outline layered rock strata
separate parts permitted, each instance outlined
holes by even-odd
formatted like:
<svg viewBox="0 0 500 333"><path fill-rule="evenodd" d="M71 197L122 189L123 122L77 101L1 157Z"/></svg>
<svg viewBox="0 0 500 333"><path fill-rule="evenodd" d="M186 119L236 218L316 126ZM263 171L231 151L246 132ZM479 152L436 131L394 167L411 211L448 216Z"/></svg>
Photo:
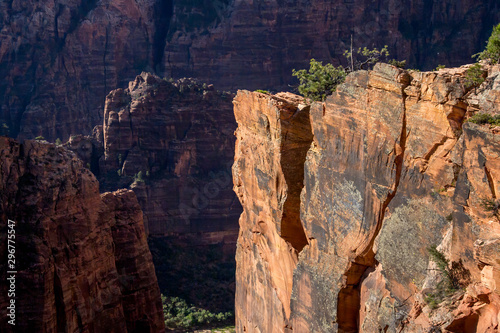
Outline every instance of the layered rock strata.
<svg viewBox="0 0 500 333"><path fill-rule="evenodd" d="M202 1L140 0L90 0L10 1L0 3L0 108L0 131L21 138L33 138L41 135L53 142L57 137L65 141L73 134L88 134L94 126L102 123L102 109L109 90L124 86L143 70L154 71L159 74L176 78L187 76L215 84L222 89L270 89L285 88L292 83L291 69L307 68L310 58L337 63L344 61L343 51L350 47L351 35L355 47L382 47L387 44L393 57L408 60L411 67L432 69L439 64L457 65L469 60L471 55L481 51L493 25L500 21L499 1L492 0L451 2L446 0L405 2L392 0L381 3L364 0L329 1L323 0L293 2L273 0L263 2L234 0Z"/></svg>
<svg viewBox="0 0 500 333"><path fill-rule="evenodd" d="M141 210L133 191L121 190L111 193L99 194L99 184L92 174L73 153L59 146L35 141L26 141L22 144L4 137L0 137L0 215L1 231L0 254L2 258L7 258L7 219L15 221L16 319L15 331L25 332L161 332L165 329L159 288L146 238ZM8 329L6 311L9 298L3 296L0 301L1 326ZM7 260L1 259L2 281L6 279ZM2 282L1 287L2 295L7 295L7 285Z"/></svg>
<svg viewBox="0 0 500 333"><path fill-rule="evenodd" d="M190 79L183 79L176 82L162 79L152 74L143 73L129 83L129 88L115 90L108 95L104 114L103 135L104 155L100 163L100 179L106 189L129 186L136 194L143 211L162 291L187 298L191 302L219 311L229 311L233 309L234 289L234 257L238 232L238 218L241 212L241 207L232 189L231 167L233 162L236 123L232 109L232 94L216 91L212 85L202 84ZM197 255L185 257L192 252L204 252ZM215 274L216 278L206 278Z"/></svg>
<svg viewBox="0 0 500 333"><path fill-rule="evenodd" d="M359 71L351 74L324 103L311 104L310 118L298 116L307 108L294 96L288 96L287 107L299 121L293 124L279 106L279 97L240 91L235 99L235 113L238 123L235 163L233 170L234 189L243 205L237 251L236 324L238 332L369 332L389 331L418 332L435 328L455 332L495 332L499 324L498 291L500 222L498 218L498 199L500 146L497 128L463 121L472 114L479 112L498 114L498 67L488 67L487 81L479 87L466 87L464 76L467 67L429 72L409 72L384 64L377 64L373 71ZM289 200L300 206L300 216L292 213L295 230L302 230L300 246L284 232L283 225L289 215L286 204ZM454 287L444 293L446 278L429 254L432 245L449 260L448 272ZM313 138L305 157L299 146L309 144L305 141L295 142L297 136L299 132L301 138ZM287 182L287 170L293 169L297 178L292 183ZM299 198L291 183L303 188Z"/></svg>
<svg viewBox="0 0 500 333"><path fill-rule="evenodd" d="M22 138L33 138L40 135L51 141L61 138L64 142L73 134L88 134L94 126L102 122L102 109L105 97L109 91L127 82L148 66L153 67L152 57L159 24L157 14L161 1L150 0L138 1L129 0L95 1L71 0L67 1L52 0L48 1L5 1L0 4L0 74L3 79L0 85L1 114L0 121L8 126L10 135Z"/></svg>
<svg viewBox="0 0 500 333"><path fill-rule="evenodd" d="M130 184L137 196L145 214L146 228L151 236L159 236L197 234L198 242L210 244L226 240L234 246L237 233L237 218L241 211L232 189L230 170L232 164L235 140L233 134L236 127L232 110L232 95L218 92L210 85L202 85L188 79L173 83L147 73L143 73L130 83L128 89L116 89L108 95L104 115L103 137L104 141L104 154L100 168L105 181L110 180L115 184ZM199 233L207 236L199 238Z"/></svg>
<svg viewBox="0 0 500 333"><path fill-rule="evenodd" d="M302 1L264 1L221 0L208 2L199 1L174 5L170 28L168 33L163 58L165 75L197 77L225 89L289 89L288 84L292 84L292 69L308 68L310 58L346 66L347 62L343 54L351 46L351 35L354 48L388 46L391 56L400 60L406 59L410 67L430 70L440 64L457 66L469 62L471 55L482 50L494 24L500 21L499 3L493 0L479 1L466 0L461 2L416 0L411 3L395 0L380 2L361 0L332 1L326 0Z"/></svg>

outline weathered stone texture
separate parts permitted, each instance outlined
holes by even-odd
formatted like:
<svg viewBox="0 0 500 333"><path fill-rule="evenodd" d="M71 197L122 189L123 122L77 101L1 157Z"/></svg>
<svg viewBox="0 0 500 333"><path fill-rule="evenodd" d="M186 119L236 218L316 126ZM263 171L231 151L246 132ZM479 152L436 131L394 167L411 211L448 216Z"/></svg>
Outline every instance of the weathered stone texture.
<svg viewBox="0 0 500 333"><path fill-rule="evenodd" d="M195 77L224 89L285 89L292 83L291 69L307 68L310 58L337 63L344 61L343 51L349 48L352 34L355 48L366 46L370 48L388 46L393 58L408 60L411 67L430 69L440 64L459 65L469 60L471 55L482 50L493 25L500 21L500 8L497 0L429 1L419 0L409 3L399 0L376 2L366 0L260 1L224 0L210 1L134 0L79 0L17 1L9 0L0 2L0 125L6 122L11 136L30 139L40 135L52 141L59 137L65 141L73 134L89 134L93 127L101 123L105 98L110 90L124 86L144 69L175 78Z"/></svg>
<svg viewBox="0 0 500 333"><path fill-rule="evenodd" d="M286 326L290 315L290 301L293 278L293 271L296 265L298 252L308 243L300 221L299 208L299 196L302 188L303 168L306 153L312 140L312 134L309 122L309 106L296 106L302 98L292 94L281 94L270 96L255 92L239 91L234 101L235 118L238 124L235 158L233 169L234 189L243 207L243 212L240 218L240 231L236 257L237 266L236 277L236 313L238 330L269 332L278 332Z"/></svg>
<svg viewBox="0 0 500 333"><path fill-rule="evenodd" d="M145 234L141 209L133 192L127 189L99 195L99 184L92 174L72 152L51 144L27 140L21 144L1 136L0 141L0 207L1 229L6 230L7 219L15 220L16 224L16 330L26 332L162 332L164 328L163 316L159 288ZM1 327L7 327L6 316L7 297L1 297ZM2 231L1 238L0 256L6 259L7 245L7 233ZM1 260L2 280L6 282L7 261ZM7 295L6 285L2 281L1 287L2 295Z"/></svg>
<svg viewBox="0 0 500 333"><path fill-rule="evenodd" d="M144 211L146 228L150 236L172 236L179 235L192 238L196 244L209 244L224 243L234 251L237 234L237 218L242 210L231 187L230 168L232 164L235 138L233 134L236 127L231 102L233 95L219 92L211 86L199 84L192 80L187 79L172 83L147 73L143 73L128 84L129 88L112 91L107 98L103 124L104 155L100 164L101 178L106 186L129 186L135 192ZM144 181L133 181L133 177L137 177L140 171Z"/></svg>
<svg viewBox="0 0 500 333"><path fill-rule="evenodd" d="M435 326L453 332L494 332L498 327L498 297L500 223L497 210L485 208L485 202L498 205L500 140L495 127L464 122L467 117L478 111L496 115L500 110L496 104L498 67L487 65L488 79L478 88L465 88L464 75L468 66L436 72L409 72L384 64L377 64L373 70L353 72L325 102L312 104L310 114L313 139L304 164L304 186L300 198L300 220L306 240L306 247L296 249L299 255L290 260L290 253L275 251L263 256L260 226L269 220L274 221L273 236L265 237L267 249L281 249L287 238L279 234L279 220L267 213L281 210L268 208L275 198L274 187L266 185L267 192L254 190L264 178L264 184L282 184L279 173L273 171L276 163L266 163L260 151L242 143L251 142L267 151L266 158L272 160L274 148L288 136L271 131L266 135L257 119L267 115L266 106L275 103L276 97L239 92L235 100L235 112L238 123L234 176L235 189L244 208L240 221L237 263L237 332L297 331L302 332L375 332L384 331L423 332ZM434 262L429 259L428 248L434 244L450 260L450 269L460 288L439 301L435 309L423 299L440 288L438 283L443 279ZM254 311L256 300L274 307L274 312ZM276 279L287 282L287 289L276 285ZM297 153L295 163L303 161Z"/></svg>

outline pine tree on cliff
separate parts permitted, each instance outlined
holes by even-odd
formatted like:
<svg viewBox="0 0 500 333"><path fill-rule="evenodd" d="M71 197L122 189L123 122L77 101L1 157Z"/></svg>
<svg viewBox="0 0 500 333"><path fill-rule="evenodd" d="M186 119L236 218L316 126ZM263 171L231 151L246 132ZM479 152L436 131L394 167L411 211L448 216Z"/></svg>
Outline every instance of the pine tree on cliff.
<svg viewBox="0 0 500 333"><path fill-rule="evenodd" d="M479 53L474 55L473 57L478 57L478 59L483 60L489 59L494 65L500 62L500 24L499 24L495 26L494 25L492 33L488 40L487 45L485 50Z"/></svg>

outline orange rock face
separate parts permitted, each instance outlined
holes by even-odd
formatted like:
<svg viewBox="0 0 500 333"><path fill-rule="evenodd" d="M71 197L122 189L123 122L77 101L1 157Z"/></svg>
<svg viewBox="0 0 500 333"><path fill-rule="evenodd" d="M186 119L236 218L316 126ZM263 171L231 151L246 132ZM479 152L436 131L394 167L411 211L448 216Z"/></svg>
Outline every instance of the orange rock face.
<svg viewBox="0 0 500 333"><path fill-rule="evenodd" d="M349 46L352 35L355 47L382 47L387 44L393 58L408 60L412 67L431 69L439 64L458 65L470 60L470 56L482 49L493 25L500 21L500 11L496 0L464 0L460 2L415 0L410 4L394 0L379 3L367 0L292 2L270 0L265 2L233 0L203 1L141 0L64 0L31 1L8 0L0 3L0 98L0 132L4 123L8 126L10 135L22 138L32 138L41 135L50 140L61 138L64 142L72 135L89 133L95 125L102 123L102 111L106 96L112 89L122 88L143 70L174 78L195 77L224 89L269 89L286 88L292 81L291 69L307 68L310 58L337 63L345 60L343 53Z"/></svg>
<svg viewBox="0 0 500 333"><path fill-rule="evenodd" d="M163 332L164 326L160 294L142 220L142 212L133 191L121 190L100 195L98 182L89 170L83 168L82 163L73 153L52 144L30 141L20 144L3 136L0 140L0 214L2 229L6 230L7 218L16 221L16 330L26 332L147 332ZM0 299L2 320L1 327L7 327L6 307L8 300L6 296ZM7 250L6 232L1 234L0 256L5 259ZM6 261L2 261L2 282L6 279ZM1 283L1 292L7 296L6 284Z"/></svg>
<svg viewBox="0 0 500 333"><path fill-rule="evenodd" d="M492 332L498 328L498 292L500 222L498 216L498 160L500 156L499 138L495 128L463 121L473 112L500 113L495 102L498 68L488 67L488 82L477 88L466 88L464 84L465 67L434 72L409 72L384 64L377 64L373 71L359 71L351 74L324 103L313 103L310 112L310 126L306 117L290 125L296 129L278 130L284 118L276 105L280 98L239 91L235 101L235 113L238 123L236 152L233 173L235 188L244 209L240 222L237 262L237 332L372 332L387 331L420 332L436 327L453 332ZM300 206L300 220L294 220L294 229L303 231L304 246L294 246L279 227L286 216L285 203L291 196ZM448 270L455 288L442 295L444 275L430 258L428 249L434 245L449 261ZM313 136L304 164L303 151L287 150L283 142L294 139L288 133L305 132L309 129ZM277 165L294 165L296 177L303 175L303 182L296 178L295 183L304 185L299 199L288 193L282 170ZM289 97L290 109L301 110L300 101ZM275 155L293 157L284 163Z"/></svg>
<svg viewBox="0 0 500 333"><path fill-rule="evenodd" d="M235 158L235 163L233 167L234 189L244 209L240 219L240 230L236 258L237 265L236 278L236 309L237 325L240 331L252 331L255 327L261 332L278 332L286 326L290 317L290 300L292 289L293 272L297 262L299 251L308 243L300 219L300 206L299 195L303 186L304 160L312 139L312 134L309 121L309 106L298 107L300 97L290 94L280 94L271 97L267 95L240 90L234 101L235 114L238 125Z"/></svg>

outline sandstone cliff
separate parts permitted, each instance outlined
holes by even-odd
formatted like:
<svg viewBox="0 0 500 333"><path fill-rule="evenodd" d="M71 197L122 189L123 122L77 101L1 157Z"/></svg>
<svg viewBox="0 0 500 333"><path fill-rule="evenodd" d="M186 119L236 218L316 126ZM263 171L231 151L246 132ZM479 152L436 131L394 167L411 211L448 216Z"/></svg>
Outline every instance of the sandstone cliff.
<svg viewBox="0 0 500 333"><path fill-rule="evenodd" d="M300 104L300 98L288 94L271 96L239 90L234 102L238 128L233 176L234 188L243 206L237 252L236 295L236 323L238 332L416 332L441 329L450 332L495 332L499 327L499 255L500 223L498 216L499 164L500 150L498 129L463 121L475 111L498 115L500 67L490 67L487 82L477 89L464 87L465 67L434 72L407 72L385 64L378 64L373 71L360 71L350 74L347 79L325 103L314 103L310 108ZM435 246L450 262L450 273L456 286L453 291L443 291L443 275L429 255L430 246Z"/></svg>
<svg viewBox="0 0 500 333"><path fill-rule="evenodd" d="M16 332L162 332L164 328L163 316L159 289L144 229L141 209L133 192L128 190L99 194L99 184L91 173L74 154L62 148L44 142L26 141L22 144L0 136L0 220L1 228L0 256L6 259L7 247L7 219L15 220L16 268ZM2 295L0 303L1 327L8 329L6 311L8 299ZM1 280L6 281L7 261L1 261ZM6 285L3 281L0 289L3 295L7 295Z"/></svg>
<svg viewBox="0 0 500 333"><path fill-rule="evenodd" d="M340 62L353 34L355 46L381 47L387 43L393 57L409 60L410 66L431 69L439 64L458 65L469 60L471 55L481 50L494 25L500 21L500 8L497 0L430 1L420 0L409 3L395 0L380 2L361 0L329 1L324 0L304 1L257 1L223 0L212 1L132 0L73 0L27 1L7 0L0 3L0 125L1 132L5 123L11 136L29 139L41 135L50 140L67 140L71 134L88 134L94 126L100 124L105 97L111 89L124 86L143 70L154 71L161 75L177 78L189 76L214 84L221 89L269 89L286 88L291 82L291 69L306 68L311 57L324 61Z"/></svg>
<svg viewBox="0 0 500 333"><path fill-rule="evenodd" d="M57 137L66 140L72 134L88 133L96 125L102 122L102 108L105 96L111 90L126 83L147 66L152 66L151 56L154 51L158 19L155 15L161 2L152 0L83 1L79 0L21 1L9 1L0 3L0 72L2 79L0 90L2 105L1 121L8 124L11 136L33 138L39 135L54 141Z"/></svg>
<svg viewBox="0 0 500 333"><path fill-rule="evenodd" d="M430 69L440 64L459 65L470 61L469 56L482 49L493 25L500 21L500 9L498 1L433 1L417 0L410 3L398 0L383 1L357 0L334 1L326 0L300 1L283 1L277 0L261 1L220 0L211 2L197 1L175 4L163 56L164 74L174 76L194 76L225 89L288 89L287 85L292 83L291 70L308 67L309 58L336 63L344 60L343 51L350 48L350 38L353 34L354 47L381 47L388 45L392 56L401 60L406 58L411 67Z"/></svg>
<svg viewBox="0 0 500 333"><path fill-rule="evenodd" d="M196 299L194 293L203 294L207 292L189 280L195 276L182 274L170 275L178 269L185 270L180 264L189 265L191 258L179 259L186 256L175 247L180 246L188 253L197 247L203 252L213 252L214 258L200 258L202 267L194 270L204 271L216 262L232 265L234 273L234 256L238 231L238 218L241 212L241 207L232 189L231 168L233 161L236 123L232 109L232 99L234 95L216 91L212 85L200 84L190 79L183 79L176 82L170 82L148 73L143 73L129 83L128 89L117 89L108 94L104 115L103 136L104 154L100 164L101 183L110 189L129 186L136 194L144 213L146 229L150 237L161 286L168 292L175 292L172 287L182 281L186 282L178 288L187 290ZM234 291L226 294L228 286L223 286L219 296L212 285L213 296L202 301L215 304L214 298L226 298L227 305L220 309L226 311L232 309ZM235 281L231 273L223 279L222 283ZM88 148L79 150L90 152L91 143ZM165 259L171 264L165 266ZM201 280L208 280L205 275Z"/></svg>

